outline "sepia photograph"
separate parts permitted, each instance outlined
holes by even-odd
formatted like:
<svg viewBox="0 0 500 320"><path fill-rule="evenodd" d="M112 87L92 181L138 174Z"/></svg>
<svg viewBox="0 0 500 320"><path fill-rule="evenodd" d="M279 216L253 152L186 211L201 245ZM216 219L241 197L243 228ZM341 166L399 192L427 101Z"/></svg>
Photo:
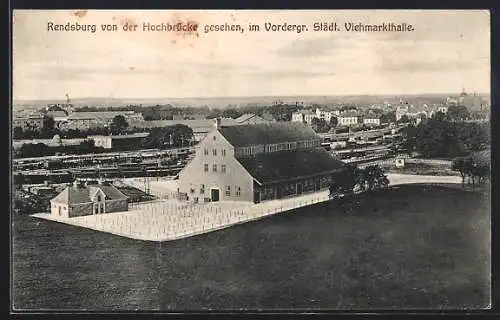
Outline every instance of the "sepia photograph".
<svg viewBox="0 0 500 320"><path fill-rule="evenodd" d="M490 12L486 10L12 10L12 97L10 109L10 149L11 206L10 219L11 313L96 312L251 312L427 310L432 311L491 310L491 168Z"/></svg>

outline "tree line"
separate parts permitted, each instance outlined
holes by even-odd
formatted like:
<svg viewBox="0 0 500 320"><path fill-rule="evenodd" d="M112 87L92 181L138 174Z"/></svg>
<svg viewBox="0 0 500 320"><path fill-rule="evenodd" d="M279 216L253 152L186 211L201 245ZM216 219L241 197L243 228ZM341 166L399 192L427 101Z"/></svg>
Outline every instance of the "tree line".
<svg viewBox="0 0 500 320"><path fill-rule="evenodd" d="M85 138L90 135L109 135L111 134L116 135L126 133L130 133L140 131L135 129L130 128L126 118L122 115L116 115L113 119L109 127L107 126L90 128L85 130L71 129L62 130L55 125L53 118L46 116L44 118L43 125L40 129L29 126L24 130L20 127L13 127L13 139L17 140L24 139L51 139L54 135L58 135L62 138L74 139L81 138Z"/></svg>
<svg viewBox="0 0 500 320"><path fill-rule="evenodd" d="M389 185L389 180L381 167L377 165L368 166L364 168L360 168L353 164L348 164L345 170L338 174L330 185L329 189L330 197L335 198L342 195L351 195L358 192L372 192L386 189Z"/></svg>
<svg viewBox="0 0 500 320"><path fill-rule="evenodd" d="M462 178L462 185L464 188L467 181L467 184L472 184L472 187L475 188L477 184L484 184L489 178L491 173L490 168L490 162L484 154L478 153L474 154L466 157L462 157L454 160L452 164L452 170L459 172Z"/></svg>
<svg viewBox="0 0 500 320"><path fill-rule="evenodd" d="M193 131L189 126L177 124L178 125L157 128L153 128L146 137L141 140L139 144L130 144L113 147L112 150L119 151L138 149L164 149L191 146L193 139ZM109 151L109 149L105 149L101 147L95 147L93 139L88 139L76 145L50 146L43 143L25 143L18 150L14 151L14 157L18 158L35 157L50 156L60 154L79 154L100 153Z"/></svg>
<svg viewBox="0 0 500 320"><path fill-rule="evenodd" d="M472 152L488 149L490 144L490 132L489 123L473 123L452 121L448 116L438 112L435 116L422 122L418 125L410 124L401 130L404 137L403 147L407 150L410 155L416 152L425 158L440 158L438 157L450 158L467 155Z"/></svg>

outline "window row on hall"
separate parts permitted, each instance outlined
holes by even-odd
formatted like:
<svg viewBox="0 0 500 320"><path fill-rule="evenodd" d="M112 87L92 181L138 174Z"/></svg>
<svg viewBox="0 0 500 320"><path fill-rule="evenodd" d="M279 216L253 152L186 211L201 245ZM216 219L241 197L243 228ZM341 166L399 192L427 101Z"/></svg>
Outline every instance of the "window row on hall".
<svg viewBox="0 0 500 320"><path fill-rule="evenodd" d="M291 142L287 142L275 144L257 145L245 147L237 148L234 153L238 156L243 156L256 154L264 152L272 152L292 150L298 149L311 148L320 146L321 142L318 138L317 140L311 140Z"/></svg>
<svg viewBox="0 0 500 320"><path fill-rule="evenodd" d="M282 196L289 196L297 194L299 192L303 193L308 192L317 191L326 188L331 184L332 178L328 176L309 179L303 179L293 182L285 183L281 183L276 185L272 185L264 186L259 190L260 194L261 200L268 200L275 199L278 197L278 193ZM300 186L300 192L299 189L299 184Z"/></svg>
<svg viewBox="0 0 500 320"><path fill-rule="evenodd" d="M224 164L219 165L217 164L212 164L211 170L215 173L220 171L222 173L226 173L227 171L226 165ZM208 163L207 165L205 162L204 167L204 172L208 172L210 171L210 167Z"/></svg>
<svg viewBox="0 0 500 320"><path fill-rule="evenodd" d="M234 195L238 197L241 196L241 187L239 186L235 186L233 190L231 186L225 186L224 191L225 196L231 196L233 193L234 191ZM199 194L201 195L206 194L207 191L205 185L203 184L200 185ZM194 193L195 191L194 189L190 189L191 193Z"/></svg>
<svg viewBox="0 0 500 320"><path fill-rule="evenodd" d="M214 149L216 148L212 149L212 154L213 156L217 156L218 154L218 149ZM222 156L226 156L226 149L221 149L220 151ZM204 148L204 155L208 155L209 154L209 150L208 148Z"/></svg>

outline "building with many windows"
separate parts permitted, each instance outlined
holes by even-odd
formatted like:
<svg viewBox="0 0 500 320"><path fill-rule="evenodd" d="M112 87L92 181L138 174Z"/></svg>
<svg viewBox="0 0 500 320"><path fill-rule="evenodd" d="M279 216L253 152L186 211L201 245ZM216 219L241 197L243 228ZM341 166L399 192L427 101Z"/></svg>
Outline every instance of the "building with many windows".
<svg viewBox="0 0 500 320"><path fill-rule="evenodd" d="M345 169L344 163L335 159L321 147L321 140L310 127L298 122L282 122L222 127L217 119L216 129L210 132L198 145L195 157L179 174L179 194L181 198L196 202L219 201L243 201L256 203L267 200L278 199L326 189L337 174Z"/></svg>
<svg viewBox="0 0 500 320"><path fill-rule="evenodd" d="M357 125L358 123L358 116L356 112L354 111L345 111L347 112L343 112L340 116L337 117L339 126L348 126Z"/></svg>
<svg viewBox="0 0 500 320"><path fill-rule="evenodd" d="M102 182L95 184L86 185L76 180L72 185L67 187L54 198L50 200L51 208L51 214L56 217L69 218L73 217L97 214L102 214L112 212L128 211L128 197L112 185Z"/></svg>
<svg viewBox="0 0 500 320"><path fill-rule="evenodd" d="M367 125L371 125L378 126L381 124L381 117L379 116L373 115L370 115L363 117L363 124Z"/></svg>
<svg viewBox="0 0 500 320"><path fill-rule="evenodd" d="M292 117L291 121L294 122L299 122L307 124L311 125L310 124L312 123L312 119L317 118L317 114L314 112L310 110L303 110L301 111L292 113Z"/></svg>

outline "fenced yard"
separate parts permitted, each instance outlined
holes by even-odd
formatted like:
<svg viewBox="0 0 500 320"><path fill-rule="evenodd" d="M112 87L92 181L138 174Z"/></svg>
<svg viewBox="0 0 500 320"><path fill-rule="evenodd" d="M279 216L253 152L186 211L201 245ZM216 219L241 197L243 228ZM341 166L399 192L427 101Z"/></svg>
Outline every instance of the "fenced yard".
<svg viewBox="0 0 500 320"><path fill-rule="evenodd" d="M148 202L131 204L128 212L118 212L69 218L56 217L46 213L33 214L34 217L46 219L110 233L130 238L151 241L165 241L183 238L225 228L237 224L259 219L263 217L329 200L328 190L292 198L269 201L258 204L243 202L216 202L197 204L182 202L175 199L159 200Z"/></svg>
<svg viewBox="0 0 500 320"><path fill-rule="evenodd" d="M153 191L160 199L147 202L131 203L128 212L119 212L70 218L61 218L45 213L34 214L33 216L110 233L130 238L149 241L168 241L192 236L226 228L233 225L247 222L286 211L330 200L328 190L303 195L295 197L269 201L258 204L243 202L228 202L224 201L194 204L175 199L175 192L171 190L177 185L175 180L151 181ZM433 183L461 184L461 178L454 176L427 176L419 175L387 174L391 185Z"/></svg>

